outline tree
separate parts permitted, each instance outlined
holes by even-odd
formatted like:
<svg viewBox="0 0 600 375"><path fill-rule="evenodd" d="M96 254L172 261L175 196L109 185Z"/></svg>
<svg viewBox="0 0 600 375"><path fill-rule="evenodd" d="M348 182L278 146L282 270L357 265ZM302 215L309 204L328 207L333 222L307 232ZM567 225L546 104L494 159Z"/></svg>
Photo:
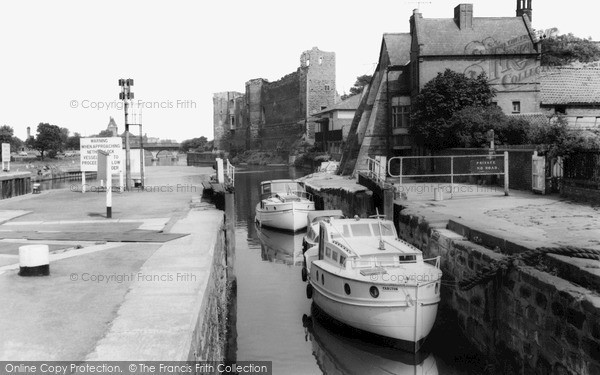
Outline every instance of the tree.
<svg viewBox="0 0 600 375"><path fill-rule="evenodd" d="M532 143L540 145L541 149L546 151L550 157L563 156L567 156L582 150L589 149L599 149L600 143L598 135L591 132L587 135L580 129L574 129L569 127L566 119L561 115L551 119L549 125L541 125L531 126L528 132L528 137Z"/></svg>
<svg viewBox="0 0 600 375"><path fill-rule="evenodd" d="M102 130L99 134L92 136L95 137L99 137L103 138L108 137L113 137L113 132L110 130Z"/></svg>
<svg viewBox="0 0 600 375"><path fill-rule="evenodd" d="M564 35L543 39L541 42L542 53L541 62L541 66L558 66L567 65L574 62L586 63L600 60L600 47L590 39L585 39L579 38L570 33Z"/></svg>
<svg viewBox="0 0 600 375"><path fill-rule="evenodd" d="M491 105L491 100L495 95L494 91L488 84L486 75L482 73L475 78L469 78L463 74L447 69L442 73L438 73L436 77L427 83L416 98L413 109L409 131L414 135L416 142L432 150L437 150L456 146L457 140L454 127L456 124L449 121L455 113L467 107L485 107Z"/></svg>
<svg viewBox="0 0 600 375"><path fill-rule="evenodd" d="M9 143L12 151L16 151L17 150L21 147L23 142L18 138L14 136L14 131L12 127L5 125L1 126L0 127L0 143Z"/></svg>
<svg viewBox="0 0 600 375"><path fill-rule="evenodd" d="M35 139L32 143L34 149L40 151L42 161L44 158L44 152L49 151L57 151L61 149L62 145L62 136L61 131L59 127L55 125L51 125L47 123L40 123L37 128L37 133Z"/></svg>
<svg viewBox="0 0 600 375"><path fill-rule="evenodd" d="M194 151L201 151L199 152L205 151L211 148L206 147L209 146L207 138L203 136L200 137L186 140L185 139L182 143L181 141L180 150L182 152L187 152L191 150Z"/></svg>
<svg viewBox="0 0 600 375"><path fill-rule="evenodd" d="M79 133L75 132L73 136L68 137L66 142L65 145L65 149L72 150L79 150L80 148L80 140L81 136Z"/></svg>
<svg viewBox="0 0 600 375"><path fill-rule="evenodd" d="M369 85L372 79L372 75L361 75L363 76L358 76L355 83L354 82L354 86L349 89L350 93L349 94L345 94L341 96L341 99L344 100L354 95L360 94L363 90L366 85Z"/></svg>

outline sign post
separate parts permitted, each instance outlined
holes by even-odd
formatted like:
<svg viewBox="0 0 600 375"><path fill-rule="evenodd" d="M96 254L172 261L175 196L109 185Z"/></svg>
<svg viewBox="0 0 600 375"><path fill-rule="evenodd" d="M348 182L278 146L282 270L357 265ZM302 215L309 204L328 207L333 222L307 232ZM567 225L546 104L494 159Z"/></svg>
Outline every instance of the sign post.
<svg viewBox="0 0 600 375"><path fill-rule="evenodd" d="M10 171L10 144L8 143L2 143L2 169L5 171ZM7 166L5 168L5 164L6 162Z"/></svg>
<svg viewBox="0 0 600 375"><path fill-rule="evenodd" d="M111 168L112 174L122 170L122 141L120 137L111 137L99 138L93 137L91 138L80 138L80 169L82 173L82 193L85 193L85 172L99 172L98 180L101 180L100 175L101 172L98 168L98 150L101 150L111 155L112 161L108 164Z"/></svg>
<svg viewBox="0 0 600 375"><path fill-rule="evenodd" d="M112 174L111 165L112 159L110 154L102 150L98 150L98 159L97 157L98 165L98 179L106 179L106 217L111 219L112 215Z"/></svg>

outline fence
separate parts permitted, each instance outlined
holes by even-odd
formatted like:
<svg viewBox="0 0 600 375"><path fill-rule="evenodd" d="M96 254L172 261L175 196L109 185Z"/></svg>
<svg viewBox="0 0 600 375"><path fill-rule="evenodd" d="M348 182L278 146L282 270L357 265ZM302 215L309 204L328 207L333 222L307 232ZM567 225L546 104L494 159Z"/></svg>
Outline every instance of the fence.
<svg viewBox="0 0 600 375"><path fill-rule="evenodd" d="M432 179L443 177L450 177L450 192L452 197L454 189L455 178L475 176L489 176L504 175L504 194L509 195L509 168L508 151L501 154L475 155L426 156L413 156L393 157L388 160L388 169L390 177L398 178L400 187L407 178ZM429 173L413 173L422 168L422 164L428 165ZM412 171L408 173L404 173L405 169ZM393 175L392 171L399 171Z"/></svg>

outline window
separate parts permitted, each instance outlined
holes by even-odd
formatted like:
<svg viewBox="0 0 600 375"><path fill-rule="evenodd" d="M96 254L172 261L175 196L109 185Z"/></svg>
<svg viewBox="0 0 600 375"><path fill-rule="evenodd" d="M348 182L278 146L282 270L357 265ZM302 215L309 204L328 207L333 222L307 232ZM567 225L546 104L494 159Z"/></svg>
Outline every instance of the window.
<svg viewBox="0 0 600 375"><path fill-rule="evenodd" d="M333 251L332 255L332 259L337 262L338 260L338 253L335 251Z"/></svg>
<svg viewBox="0 0 600 375"><path fill-rule="evenodd" d="M520 101L513 101L512 104L512 113L520 113L521 111L521 105Z"/></svg>
<svg viewBox="0 0 600 375"><path fill-rule="evenodd" d="M233 116L230 116L230 125L233 127L235 127L235 116L231 115Z"/></svg>
<svg viewBox="0 0 600 375"><path fill-rule="evenodd" d="M555 106L555 113L560 114L566 114L566 107L564 106Z"/></svg>
<svg viewBox="0 0 600 375"><path fill-rule="evenodd" d="M325 85L324 87L325 91L329 91L330 89L330 85Z"/></svg>
<svg viewBox="0 0 600 375"><path fill-rule="evenodd" d="M327 257L331 257L331 252L330 248L326 248L326 255Z"/></svg>
<svg viewBox="0 0 600 375"><path fill-rule="evenodd" d="M498 106L498 102L497 101L493 101L492 100L491 105L496 106Z"/></svg>
<svg viewBox="0 0 600 375"><path fill-rule="evenodd" d="M326 106L320 106L320 109L323 110L327 108Z"/></svg>
<svg viewBox="0 0 600 375"><path fill-rule="evenodd" d="M392 106L392 128L405 128L409 127L410 123L410 106Z"/></svg>
<svg viewBox="0 0 600 375"><path fill-rule="evenodd" d="M321 55L319 58L319 65L321 65L322 64L323 58Z"/></svg>

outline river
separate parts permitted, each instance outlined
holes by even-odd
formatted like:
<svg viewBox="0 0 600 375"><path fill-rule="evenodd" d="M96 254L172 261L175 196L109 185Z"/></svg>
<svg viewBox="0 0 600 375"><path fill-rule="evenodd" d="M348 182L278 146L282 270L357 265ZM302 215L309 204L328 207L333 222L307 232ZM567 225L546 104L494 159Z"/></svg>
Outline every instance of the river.
<svg viewBox="0 0 600 375"><path fill-rule="evenodd" d="M228 360L273 361L273 374L387 374L458 375L487 373L485 358L476 351L461 334L456 320L450 312L440 309L435 326L423 349L416 355L389 348L376 343L367 342L346 332L332 329L325 323L311 316L311 301L305 297L305 284L301 279L302 256L301 247L303 233L290 234L264 228L258 230L254 224L255 206L259 201L259 185L261 181L284 178L299 178L308 172L302 170L284 167L272 167L256 168L247 167L236 169L235 204L236 214L234 271L237 281L237 296L233 303L233 321Z"/></svg>

